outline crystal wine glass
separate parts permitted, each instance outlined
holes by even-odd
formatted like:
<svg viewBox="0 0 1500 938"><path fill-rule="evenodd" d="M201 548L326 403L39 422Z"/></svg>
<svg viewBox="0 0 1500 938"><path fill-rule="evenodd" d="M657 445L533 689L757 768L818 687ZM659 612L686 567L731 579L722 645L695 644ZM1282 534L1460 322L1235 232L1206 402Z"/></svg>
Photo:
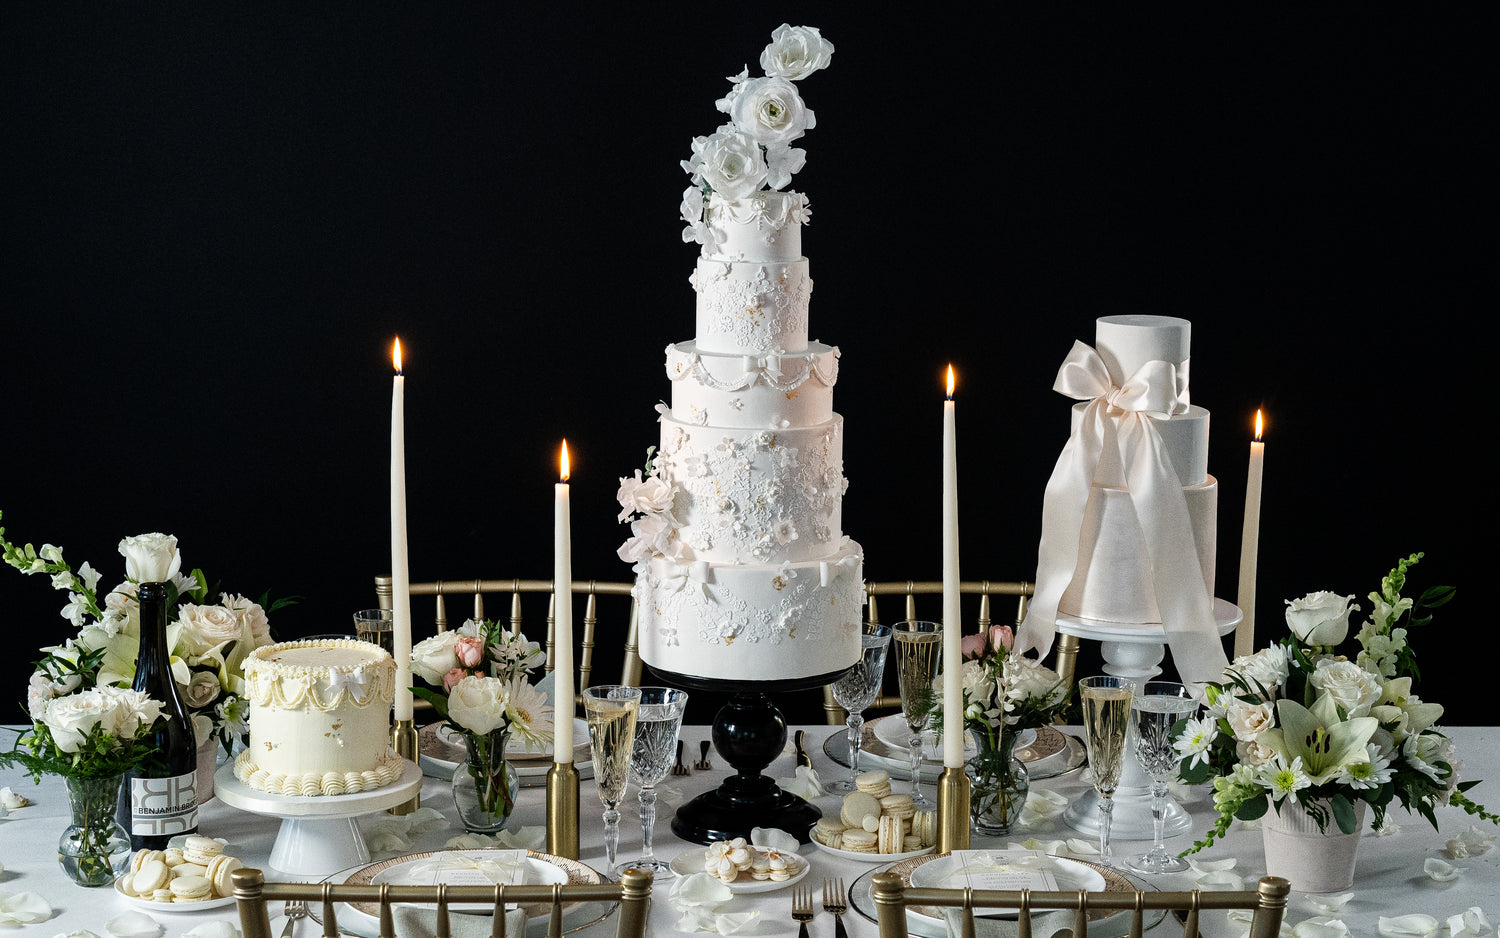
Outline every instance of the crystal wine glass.
<svg viewBox="0 0 1500 938"><path fill-rule="evenodd" d="M825 784L824 791L830 793L848 793L856 790L854 779L859 773L859 758L862 740L863 710L873 702L881 687L886 659L892 633L891 626L866 622L861 637L861 659L833 684L833 695L836 702L848 712L846 722L849 742L851 774L849 778L833 780Z"/></svg>
<svg viewBox="0 0 1500 938"><path fill-rule="evenodd" d="M1079 680L1079 686L1087 751L1095 789L1099 797L1100 823L1100 857L1107 863L1110 859L1110 829L1113 803L1112 797L1120 779L1135 682L1113 676L1095 676Z"/></svg>
<svg viewBox="0 0 1500 938"><path fill-rule="evenodd" d="M624 793L629 775L629 765L634 743L637 716L642 693L640 688L617 685L601 685L584 689L583 699L589 728L595 783L605 809L603 814L606 869L614 869L619 835L619 814L617 807Z"/></svg>
<svg viewBox="0 0 1500 938"><path fill-rule="evenodd" d="M673 875L669 863L654 857L653 843L657 794L654 786L665 779L673 763L676 745L688 698L686 691L662 687L642 687L635 736L629 762L629 779L639 787L638 797L643 841L641 856L635 860L622 863L613 871L617 874L628 867L651 871L658 877Z"/></svg>
<svg viewBox="0 0 1500 938"><path fill-rule="evenodd" d="M1152 681L1144 684L1132 703L1132 720L1137 736L1135 756L1152 779L1154 839L1152 850L1126 861L1127 868L1140 873L1182 872L1189 867L1186 861L1168 853L1164 845L1164 815L1168 780L1178 761L1173 744L1173 728L1178 722L1192 716L1198 705L1188 688L1179 683Z"/></svg>
<svg viewBox="0 0 1500 938"><path fill-rule="evenodd" d="M920 771L923 760L923 739L937 703L936 683L942 658L942 624L937 622L913 620L895 623L894 634L897 650L899 685L903 715L910 733L908 750L910 763L911 793L913 804L922 809L931 808L931 801L920 790Z"/></svg>

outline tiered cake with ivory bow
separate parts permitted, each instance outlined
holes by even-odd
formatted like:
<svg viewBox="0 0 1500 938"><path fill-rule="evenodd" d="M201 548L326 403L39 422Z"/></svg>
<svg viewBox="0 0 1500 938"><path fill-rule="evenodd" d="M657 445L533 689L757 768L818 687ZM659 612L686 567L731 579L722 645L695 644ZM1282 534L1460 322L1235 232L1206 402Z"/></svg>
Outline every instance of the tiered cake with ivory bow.
<svg viewBox="0 0 1500 938"><path fill-rule="evenodd" d="M641 656L657 671L715 680L769 682L836 674L859 659L863 590L860 547L842 532L843 418L832 410L839 350L809 339L809 301L813 284L801 246L802 228L811 217L806 195L780 190L802 164L803 152L787 145L813 123L792 82L827 64L833 48L811 28L782 26L761 58L767 77L736 76L731 94L718 104L733 119L712 136L694 140L693 158L683 164L694 180L684 197L685 238L703 245L690 281L696 293L696 337L665 349L672 404L660 406L660 444L642 473L620 480L621 521L632 521L632 534L619 553L636 564Z"/></svg>
<svg viewBox="0 0 1500 938"><path fill-rule="evenodd" d="M1059 616L1096 622L1161 626L1181 675L1192 681L1216 678L1226 663L1213 615L1218 482L1207 472L1209 413L1189 400L1190 322L1172 317L1125 315L1098 319L1095 349L1077 341L1058 373L1054 389L1081 402L1072 407L1072 431L1046 488L1036 593L1019 637L1022 649L1049 649Z"/></svg>

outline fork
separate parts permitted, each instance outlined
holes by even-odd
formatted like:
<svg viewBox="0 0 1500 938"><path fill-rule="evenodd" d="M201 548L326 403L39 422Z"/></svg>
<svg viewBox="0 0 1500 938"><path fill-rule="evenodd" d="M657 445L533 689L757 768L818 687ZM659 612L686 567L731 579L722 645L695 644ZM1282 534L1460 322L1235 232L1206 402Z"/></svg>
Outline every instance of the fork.
<svg viewBox="0 0 1500 938"><path fill-rule="evenodd" d="M799 938L808 938L808 930L807 923L813 919L813 905L810 889L793 887L791 917L799 923Z"/></svg>
<svg viewBox="0 0 1500 938"><path fill-rule="evenodd" d="M308 915L306 904L301 901L289 901L285 903L283 914L287 920L281 933L281 938L291 938L294 930L295 923Z"/></svg>
<svg viewBox="0 0 1500 938"><path fill-rule="evenodd" d="M694 762L694 768L701 771L710 769L711 765L708 759L708 754L712 744L709 740L705 740L700 743L700 759Z"/></svg>
<svg viewBox="0 0 1500 938"><path fill-rule="evenodd" d="M675 776L685 776L690 774L690 770L684 764L682 760L683 754L684 742L679 739L676 746L676 762L671 770L671 774Z"/></svg>
<svg viewBox="0 0 1500 938"><path fill-rule="evenodd" d="M835 916L835 930L836 938L846 938L846 930L842 923L841 915L847 911L846 891L842 879L824 880L822 894L822 903L824 910Z"/></svg>

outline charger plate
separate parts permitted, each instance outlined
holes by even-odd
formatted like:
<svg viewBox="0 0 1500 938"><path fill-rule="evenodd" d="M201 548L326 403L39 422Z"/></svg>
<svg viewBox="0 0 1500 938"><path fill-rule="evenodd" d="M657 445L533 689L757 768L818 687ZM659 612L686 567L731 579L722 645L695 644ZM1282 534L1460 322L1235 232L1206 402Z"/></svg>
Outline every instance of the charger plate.
<svg viewBox="0 0 1500 938"><path fill-rule="evenodd" d="M527 884L537 883L546 885L558 882L569 884L598 884L603 880L596 871L576 860L532 851L526 851L529 870ZM377 885L383 882L396 882L403 879L400 869L426 860L459 854L479 859L505 851L483 850L466 850L462 851L434 851L405 855L377 862L354 871L343 882L352 885ZM371 902L347 903L351 908L377 919L379 915L379 904ZM521 906L529 918L548 914L550 904L540 903ZM477 908L455 907L455 911L481 911ZM540 874L533 880L531 873Z"/></svg>
<svg viewBox="0 0 1500 938"><path fill-rule="evenodd" d="M921 865L950 857L952 854L937 854L898 862L889 866L872 868L851 883L848 894L851 907L864 919L879 924L872 892L872 879L875 874L888 870L898 873L909 886L910 871ZM1104 892L1158 891L1157 887L1141 879L1133 879L1121 871L1098 863L1070 858L1056 858L1088 868L1104 879ZM941 910L933 907L908 906L907 925L910 933L925 938L947 938L948 932ZM1091 938L1122 938L1128 931L1130 923L1130 910L1095 910L1089 913ZM1165 918L1165 910L1147 910L1142 924L1148 932Z"/></svg>
<svg viewBox="0 0 1500 938"><path fill-rule="evenodd" d="M451 778L453 771L466 757L462 743L455 744L449 731L439 722L422 727L418 732L419 758L424 774L441 779ZM546 748L545 753L529 753L507 745L507 759L516 771L521 788L544 787L546 775L552 764L551 747ZM574 764L582 780L592 778L593 768L586 721L574 719L575 738L583 742L574 746Z"/></svg>
<svg viewBox="0 0 1500 938"><path fill-rule="evenodd" d="M1082 742L1050 725L1037 728L1035 740L1029 745L1015 749L1013 753L1025 763L1032 781L1060 776L1083 765L1088 757ZM910 779L908 750L894 751L879 738L872 725L873 721L863 726L861 749L861 769L884 768L896 779ZM825 754L837 764L848 767L850 763L847 735L836 730L826 738L823 746ZM921 770L922 782L933 783L942 771L941 762L924 762ZM900 714L892 714L894 718L901 719Z"/></svg>

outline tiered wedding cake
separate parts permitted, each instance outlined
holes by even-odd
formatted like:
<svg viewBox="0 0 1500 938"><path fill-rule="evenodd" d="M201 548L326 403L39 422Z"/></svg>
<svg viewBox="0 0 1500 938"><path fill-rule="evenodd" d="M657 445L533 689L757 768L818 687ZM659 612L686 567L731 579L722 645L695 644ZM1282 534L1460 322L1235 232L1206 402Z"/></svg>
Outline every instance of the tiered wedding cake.
<svg viewBox="0 0 1500 938"><path fill-rule="evenodd" d="M683 164L694 180L683 199L684 238L703 245L691 282L697 295L697 337L666 348L666 371L672 382L671 406L659 405L661 438L645 472L620 480L621 521L632 520L632 535L619 554L636 565L641 655L657 671L720 680L771 681L827 675L844 670L859 658L862 592L861 549L841 529L843 419L831 407L839 350L808 339L809 265L801 253L801 229L810 215L806 196L781 190L806 157L788 144L814 123L792 82L826 65L833 48L812 28L782 26L761 58L764 78L735 77L732 93L718 103L732 121L693 145L693 157Z"/></svg>
<svg viewBox="0 0 1500 938"><path fill-rule="evenodd" d="M1100 318L1096 325L1096 349L1078 341L1061 368L1054 389L1080 401L1072 409L1072 433L1047 486L1035 597L1020 636L1021 648L1049 648L1058 618L1161 627L1180 671L1192 681L1215 677L1224 664L1213 615L1218 482L1207 472L1209 412L1189 401L1190 322L1172 317L1125 315Z"/></svg>

